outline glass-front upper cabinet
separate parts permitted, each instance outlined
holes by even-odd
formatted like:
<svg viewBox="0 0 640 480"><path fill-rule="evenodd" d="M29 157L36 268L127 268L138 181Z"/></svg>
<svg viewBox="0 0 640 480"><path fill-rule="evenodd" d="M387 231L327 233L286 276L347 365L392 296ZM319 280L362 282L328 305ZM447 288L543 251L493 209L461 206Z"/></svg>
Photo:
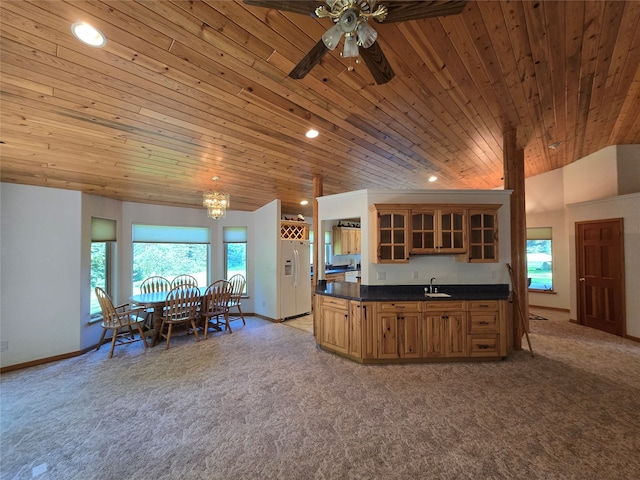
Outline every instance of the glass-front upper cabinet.
<svg viewBox="0 0 640 480"><path fill-rule="evenodd" d="M472 263L489 263L498 261L498 240L497 213L497 209L489 209L485 210L469 210L469 228L470 236L468 256L468 261Z"/></svg>
<svg viewBox="0 0 640 480"><path fill-rule="evenodd" d="M414 254L443 253L463 253L467 251L466 244L466 210L453 208L442 209L438 208L421 209L411 209L411 243L410 252Z"/></svg>
<svg viewBox="0 0 640 480"><path fill-rule="evenodd" d="M376 217L377 233L376 251L373 257L377 263L407 263L409 259L408 223L409 213L408 209L388 209L381 205L374 205L371 210Z"/></svg>

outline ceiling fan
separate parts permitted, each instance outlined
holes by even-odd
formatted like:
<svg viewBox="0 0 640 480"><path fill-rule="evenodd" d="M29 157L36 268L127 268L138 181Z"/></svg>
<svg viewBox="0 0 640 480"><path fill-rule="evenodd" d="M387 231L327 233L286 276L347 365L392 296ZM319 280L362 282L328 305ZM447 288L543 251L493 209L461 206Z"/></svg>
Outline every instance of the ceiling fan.
<svg viewBox="0 0 640 480"><path fill-rule="evenodd" d="M342 56L347 58L361 56L377 84L383 84L391 80L395 74L377 42L377 32L370 24L369 19L387 23L458 14L463 10L467 0L436 0L416 1L394 0L297 0L281 1L259 0L243 0L245 4L310 15L316 18L330 17L335 24L323 34L321 39L289 73L290 78L302 79L321 59L330 50L334 50L344 34L344 47Z"/></svg>

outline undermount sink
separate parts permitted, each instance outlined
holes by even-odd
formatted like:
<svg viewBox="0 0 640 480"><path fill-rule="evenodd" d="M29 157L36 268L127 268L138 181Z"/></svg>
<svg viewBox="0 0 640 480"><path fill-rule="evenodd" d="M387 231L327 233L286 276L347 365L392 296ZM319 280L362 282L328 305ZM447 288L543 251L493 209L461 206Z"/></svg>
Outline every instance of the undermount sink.
<svg viewBox="0 0 640 480"><path fill-rule="evenodd" d="M426 298L427 297L434 298L446 298L451 297L451 295L446 293L425 293Z"/></svg>

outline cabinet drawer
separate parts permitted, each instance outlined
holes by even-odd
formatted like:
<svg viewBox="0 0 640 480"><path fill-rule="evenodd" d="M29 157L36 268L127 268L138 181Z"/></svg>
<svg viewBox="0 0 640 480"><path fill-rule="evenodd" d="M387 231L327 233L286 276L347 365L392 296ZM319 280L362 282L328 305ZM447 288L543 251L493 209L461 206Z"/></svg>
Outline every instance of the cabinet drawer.
<svg viewBox="0 0 640 480"><path fill-rule="evenodd" d="M347 309L348 307L348 300L346 299L339 298L326 296L322 296L322 305L325 306L331 306L342 309Z"/></svg>
<svg viewBox="0 0 640 480"><path fill-rule="evenodd" d="M498 300L473 300L468 302L470 311L498 311Z"/></svg>
<svg viewBox="0 0 640 480"><path fill-rule="evenodd" d="M470 333L500 333L499 328L498 313L488 312L485 314L472 312L470 316Z"/></svg>
<svg viewBox="0 0 640 480"><path fill-rule="evenodd" d="M425 302L423 307L424 311L439 311L437 312L446 311L462 311L466 310L466 305L464 300L450 301L430 301Z"/></svg>
<svg viewBox="0 0 640 480"><path fill-rule="evenodd" d="M499 356L499 335L469 335L468 337L469 355L473 357L492 357Z"/></svg>
<svg viewBox="0 0 640 480"><path fill-rule="evenodd" d="M378 305L378 312L392 312L396 311L409 312L421 312L421 302L383 302Z"/></svg>

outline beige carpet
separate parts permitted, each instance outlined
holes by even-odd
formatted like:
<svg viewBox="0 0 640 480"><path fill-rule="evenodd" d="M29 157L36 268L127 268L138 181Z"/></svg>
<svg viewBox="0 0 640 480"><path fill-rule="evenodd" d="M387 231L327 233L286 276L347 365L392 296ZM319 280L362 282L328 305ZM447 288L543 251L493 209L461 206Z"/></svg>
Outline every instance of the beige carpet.
<svg viewBox="0 0 640 480"><path fill-rule="evenodd" d="M197 344L192 336L176 337L169 351L157 347L145 351L140 343L118 348L113 359L108 359L108 347L73 359L1 375L1 479L319 479L636 479L640 477L640 345L567 322L564 314L543 312L548 321L531 322L531 337L536 358L521 350L504 362L362 366L318 349L308 331L249 317L245 327L236 322L233 334L217 333Z"/></svg>

